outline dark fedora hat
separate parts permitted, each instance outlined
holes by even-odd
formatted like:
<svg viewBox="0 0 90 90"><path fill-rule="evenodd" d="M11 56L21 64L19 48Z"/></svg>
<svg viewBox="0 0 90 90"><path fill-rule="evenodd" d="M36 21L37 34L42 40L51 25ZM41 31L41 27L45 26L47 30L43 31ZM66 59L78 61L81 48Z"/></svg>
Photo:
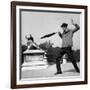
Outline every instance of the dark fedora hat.
<svg viewBox="0 0 90 90"><path fill-rule="evenodd" d="M69 25L66 23L62 23L61 27L67 27Z"/></svg>

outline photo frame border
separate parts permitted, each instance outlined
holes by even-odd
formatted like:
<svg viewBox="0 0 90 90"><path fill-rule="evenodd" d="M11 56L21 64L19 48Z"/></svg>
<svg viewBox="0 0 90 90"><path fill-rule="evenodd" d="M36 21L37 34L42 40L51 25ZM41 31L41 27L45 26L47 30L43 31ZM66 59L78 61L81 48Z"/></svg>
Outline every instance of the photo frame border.
<svg viewBox="0 0 90 90"><path fill-rule="evenodd" d="M16 1L12 1L11 4L11 39L10 37L11 41L11 50L10 48L11 52L11 87L12 89L19 88L25 88L40 87L46 87L55 86L59 86L74 85L87 84L88 82L88 72L87 68L88 66L87 62L88 64L87 57L88 52L87 54L88 45L87 47L88 41L87 39L88 35L87 37L88 29L87 31L88 27L87 29L88 25L88 20L87 22L88 18L88 7L84 5L77 5L61 4L45 3L25 2ZM68 82L57 82L51 83L35 84L29 84L17 85L16 82L16 76L17 78L16 74L17 76L16 71L16 8L17 4L19 6L32 6L47 7L62 8L72 8L79 9L83 9L85 10L84 19L85 19L84 22L85 20L84 35L85 35L84 42L84 49L85 53L84 51L85 59L84 57L85 61L84 74L84 79L86 80L82 81Z"/></svg>

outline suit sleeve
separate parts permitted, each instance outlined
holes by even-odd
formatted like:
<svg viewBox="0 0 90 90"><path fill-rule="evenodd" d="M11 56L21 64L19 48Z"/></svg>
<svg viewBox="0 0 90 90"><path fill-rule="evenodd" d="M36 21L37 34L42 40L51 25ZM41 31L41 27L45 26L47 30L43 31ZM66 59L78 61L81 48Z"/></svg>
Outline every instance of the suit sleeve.
<svg viewBox="0 0 90 90"><path fill-rule="evenodd" d="M74 33L80 29L80 26L78 24L74 24L75 28L73 31L73 33Z"/></svg>

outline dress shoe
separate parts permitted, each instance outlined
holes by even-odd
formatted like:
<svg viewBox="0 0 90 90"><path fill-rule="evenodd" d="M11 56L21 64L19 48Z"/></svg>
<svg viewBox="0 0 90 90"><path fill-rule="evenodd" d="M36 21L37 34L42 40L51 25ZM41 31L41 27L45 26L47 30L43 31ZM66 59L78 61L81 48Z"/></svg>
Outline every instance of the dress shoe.
<svg viewBox="0 0 90 90"><path fill-rule="evenodd" d="M56 72L55 75L60 74L62 74L62 72Z"/></svg>

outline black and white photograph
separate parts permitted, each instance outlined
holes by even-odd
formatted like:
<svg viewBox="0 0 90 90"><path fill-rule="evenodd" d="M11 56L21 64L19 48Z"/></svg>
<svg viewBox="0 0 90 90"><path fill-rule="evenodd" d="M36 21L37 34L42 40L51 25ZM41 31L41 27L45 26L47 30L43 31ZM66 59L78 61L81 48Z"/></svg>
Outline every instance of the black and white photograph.
<svg viewBox="0 0 90 90"><path fill-rule="evenodd" d="M21 10L21 39L22 53L21 74L21 78L24 79L30 78L55 77L62 77L75 76L79 76L80 74L80 29L80 13L64 12L59 12L61 11L56 12L52 11L43 11L35 10L37 11L31 10Z"/></svg>
<svg viewBox="0 0 90 90"><path fill-rule="evenodd" d="M85 25L85 13L83 8L82 7L77 9L72 6L74 8L62 7L46 7L45 5L40 7L41 6L38 6L38 3L35 7L32 3L31 6L27 6L29 5L24 6L17 4L16 9L16 81L17 85L30 84L34 84L53 83L72 82L76 82L83 81L85 78L84 70L85 66L85 57L84 53L85 51L84 47L85 47L84 41L85 35L84 30L86 26Z"/></svg>

